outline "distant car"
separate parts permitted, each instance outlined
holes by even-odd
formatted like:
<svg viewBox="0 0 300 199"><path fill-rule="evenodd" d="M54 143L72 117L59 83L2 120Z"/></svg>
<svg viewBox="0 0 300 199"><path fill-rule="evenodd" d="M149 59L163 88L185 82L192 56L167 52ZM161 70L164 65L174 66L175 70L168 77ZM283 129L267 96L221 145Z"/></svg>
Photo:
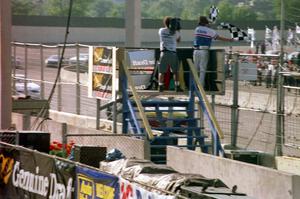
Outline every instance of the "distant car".
<svg viewBox="0 0 300 199"><path fill-rule="evenodd" d="M76 62L79 61L79 65L82 65L87 66L88 64L89 54L87 53L80 53L79 55L79 59L77 60L77 56L71 57L69 60L69 65L75 65L78 63Z"/></svg>
<svg viewBox="0 0 300 199"><path fill-rule="evenodd" d="M270 55L279 55L280 53L280 51L278 50L268 50L268 52L267 50L265 54Z"/></svg>
<svg viewBox="0 0 300 199"><path fill-rule="evenodd" d="M46 68L47 67L58 67L58 64L60 60L60 56L56 55L52 55L48 57L45 61ZM67 62L64 58L62 61L63 66L64 65L68 64L67 63Z"/></svg>
<svg viewBox="0 0 300 199"><path fill-rule="evenodd" d="M289 61L293 59L297 58L300 53L300 51L294 51L296 52L289 53L287 56L287 60Z"/></svg>
<svg viewBox="0 0 300 199"><path fill-rule="evenodd" d="M21 58L12 56L11 59L11 63L12 67L17 68L15 69L20 69L22 65Z"/></svg>
<svg viewBox="0 0 300 199"><path fill-rule="evenodd" d="M27 81L27 95L32 97L33 98L37 99L40 98L40 94L41 90L39 85L31 81ZM24 75L18 74L16 74L15 81L15 90L16 94L25 94L25 82Z"/></svg>

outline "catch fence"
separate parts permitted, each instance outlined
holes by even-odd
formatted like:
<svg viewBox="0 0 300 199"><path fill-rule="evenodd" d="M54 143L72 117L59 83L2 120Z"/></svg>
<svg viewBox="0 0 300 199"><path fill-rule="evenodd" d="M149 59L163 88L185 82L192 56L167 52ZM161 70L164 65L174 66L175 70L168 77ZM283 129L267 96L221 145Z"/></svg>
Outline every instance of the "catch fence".
<svg viewBox="0 0 300 199"><path fill-rule="evenodd" d="M211 96L211 100L214 106L216 117L225 135L225 143L235 143L239 146L245 148L262 150L271 153L275 152L276 140L280 139L284 140L285 145L291 147L299 147L300 135L299 130L300 126L299 115L299 90L297 86L289 86L286 81L279 85L283 85L283 92L278 93L278 77L282 76L277 69L284 66L279 65L278 57L259 55L240 55L236 62L225 62L226 76L227 74L225 95L221 95ZM109 101L88 98L87 79L87 63L85 59L80 60L80 55L88 53L88 46L79 44L69 44L66 48L63 62L64 66L59 77L50 106L52 110L87 116L99 119L110 119L112 114L111 108L105 108L98 112L99 108ZM47 99L51 92L58 71L59 59L54 59L54 63L49 64L51 55L60 56L62 49L62 45L51 45L20 43L12 43L12 52L14 63L19 59L21 63L12 67L13 85L12 87L14 92L29 93L38 98ZM277 131L278 119L279 114L277 104L278 99L283 99L284 109L284 113L280 113L283 117L283 131L282 135L278 135ZM22 79L24 83L24 89L17 90L18 79ZM40 87L39 91L30 90L30 83L34 83ZM257 69L258 58L265 57L261 61L265 67ZM234 76L234 68L239 67L239 71L238 76ZM205 132L209 135L209 128L205 122ZM94 138L89 137L90 142L94 144ZM121 122L120 113L116 119ZM237 79L242 75L243 79ZM95 128L100 128L96 124ZM82 140L82 137L76 139Z"/></svg>

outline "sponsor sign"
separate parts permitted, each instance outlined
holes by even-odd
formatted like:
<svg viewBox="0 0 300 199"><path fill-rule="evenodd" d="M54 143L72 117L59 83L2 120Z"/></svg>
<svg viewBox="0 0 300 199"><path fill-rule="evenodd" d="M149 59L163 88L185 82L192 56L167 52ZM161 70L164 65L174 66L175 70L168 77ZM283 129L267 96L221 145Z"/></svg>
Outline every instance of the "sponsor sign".
<svg viewBox="0 0 300 199"><path fill-rule="evenodd" d="M127 66L129 66L129 70L133 79L134 84L136 89L140 89L142 90L147 88L150 83L151 79L155 66L155 51L153 50L129 50L131 51L127 51Z"/></svg>
<svg viewBox="0 0 300 199"><path fill-rule="evenodd" d="M119 181L118 177L111 175L87 168L85 168L78 166L76 170L76 194L78 199L119 199Z"/></svg>
<svg viewBox="0 0 300 199"><path fill-rule="evenodd" d="M94 98L109 100L113 100L115 96L115 85L117 85L116 76L116 47L90 47L89 50L89 80L88 85L89 89L88 93L89 97Z"/></svg>
<svg viewBox="0 0 300 199"><path fill-rule="evenodd" d="M75 165L63 162L58 161L46 156L39 154L31 152L19 151L17 156L13 156L13 160L6 160L10 166L9 175L7 175L6 184L3 189L0 193L4 193L6 199L7 198L18 199L18 198L39 199L69 199L73 198L73 192L74 188L73 183L75 175ZM2 159L5 155L1 154Z"/></svg>
<svg viewBox="0 0 300 199"><path fill-rule="evenodd" d="M120 178L120 199L175 199L175 197L173 196L164 195L148 191L145 189L136 185L136 184L130 182L122 178Z"/></svg>

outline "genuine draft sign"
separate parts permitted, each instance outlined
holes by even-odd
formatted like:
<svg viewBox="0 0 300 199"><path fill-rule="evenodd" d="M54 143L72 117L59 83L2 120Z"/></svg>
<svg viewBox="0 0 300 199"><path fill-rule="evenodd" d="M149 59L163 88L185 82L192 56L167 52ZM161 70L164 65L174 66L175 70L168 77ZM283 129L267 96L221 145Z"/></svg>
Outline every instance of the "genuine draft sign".
<svg viewBox="0 0 300 199"><path fill-rule="evenodd" d="M71 199L72 185L73 179L71 178L68 179L67 187L63 184L57 182L57 179L56 174L52 173L51 172L49 177L45 176L39 175L39 167L35 167L35 174L20 168L20 162L16 161L14 167L12 176L12 180L13 186L22 189L31 193L37 194L41 196L47 197L47 194L49 199Z"/></svg>

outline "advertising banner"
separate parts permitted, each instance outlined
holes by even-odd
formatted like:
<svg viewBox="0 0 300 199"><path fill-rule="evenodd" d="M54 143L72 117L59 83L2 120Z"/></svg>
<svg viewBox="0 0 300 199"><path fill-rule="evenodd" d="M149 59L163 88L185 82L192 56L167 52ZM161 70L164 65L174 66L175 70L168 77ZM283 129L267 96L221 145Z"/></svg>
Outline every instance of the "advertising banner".
<svg viewBox="0 0 300 199"><path fill-rule="evenodd" d="M240 62L239 67L239 80L246 81L253 81L257 80L257 68L255 63L247 62Z"/></svg>
<svg viewBox="0 0 300 199"><path fill-rule="evenodd" d="M69 199L74 198L73 190L74 190L75 165L64 162L56 161L51 157L28 151L17 151L19 152L14 152L9 155L6 153L1 152L1 157L5 162L8 167L4 172L6 177L4 181L4 186L1 186L0 195L5 196L0 198L11 199L25 199L23 198L32 199Z"/></svg>
<svg viewBox="0 0 300 199"><path fill-rule="evenodd" d="M88 85L89 89L89 94L88 92L89 97L94 98L109 100L113 100L115 96L115 85L117 85L116 76L116 47L90 47L89 50L90 57L89 58L89 81Z"/></svg>
<svg viewBox="0 0 300 199"><path fill-rule="evenodd" d="M119 181L118 177L111 175L87 168L85 168L78 166L76 169L76 198L79 199L119 199Z"/></svg>
<svg viewBox="0 0 300 199"><path fill-rule="evenodd" d="M164 195L148 191L147 190L143 188L122 178L120 178L120 199L175 199L175 196Z"/></svg>
<svg viewBox="0 0 300 199"><path fill-rule="evenodd" d="M143 89L147 89L148 85L150 85L151 81L151 79L155 66L155 51L153 50L129 50L131 51L127 51L127 63L129 67L130 68L128 68L130 72L135 85L135 88L143 90Z"/></svg>

